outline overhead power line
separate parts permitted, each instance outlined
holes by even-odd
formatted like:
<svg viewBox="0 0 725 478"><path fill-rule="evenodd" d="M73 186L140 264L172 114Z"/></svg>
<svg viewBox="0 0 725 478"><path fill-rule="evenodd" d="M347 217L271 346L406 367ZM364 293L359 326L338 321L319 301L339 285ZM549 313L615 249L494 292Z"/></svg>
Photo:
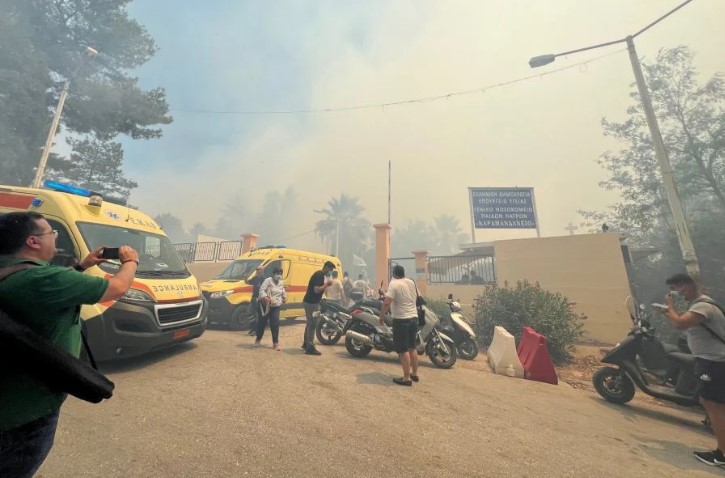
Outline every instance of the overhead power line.
<svg viewBox="0 0 725 478"><path fill-rule="evenodd" d="M367 109L383 109L387 107L437 101L459 96L485 93L490 90L507 86L533 79L540 78L567 70L588 65L590 63L598 61L613 55L627 51L626 49L615 51L574 64L543 72L481 87L433 96L402 100L384 103L355 105L342 107L319 108L290 110L219 110L197 109L170 109L175 113L208 114L249 115L283 115L340 112Z"/></svg>

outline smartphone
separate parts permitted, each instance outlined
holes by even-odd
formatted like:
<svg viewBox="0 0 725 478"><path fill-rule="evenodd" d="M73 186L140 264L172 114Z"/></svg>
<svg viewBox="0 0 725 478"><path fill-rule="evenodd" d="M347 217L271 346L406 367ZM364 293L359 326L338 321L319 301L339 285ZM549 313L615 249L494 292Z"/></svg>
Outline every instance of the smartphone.
<svg viewBox="0 0 725 478"><path fill-rule="evenodd" d="M104 259L119 259L119 248L111 248L107 247L102 250L101 257Z"/></svg>

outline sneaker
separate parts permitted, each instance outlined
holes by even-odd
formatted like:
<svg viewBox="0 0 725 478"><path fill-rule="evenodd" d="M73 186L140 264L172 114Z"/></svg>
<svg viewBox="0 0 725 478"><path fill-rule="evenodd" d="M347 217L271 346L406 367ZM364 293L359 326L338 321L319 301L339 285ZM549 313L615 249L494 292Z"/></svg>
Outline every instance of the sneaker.
<svg viewBox="0 0 725 478"><path fill-rule="evenodd" d="M414 374L411 374L410 376L412 381L415 382L419 382L419 376Z"/></svg>
<svg viewBox="0 0 725 478"><path fill-rule="evenodd" d="M260 347L261 343L261 341L259 340L255 340L254 345L253 343L253 347Z"/></svg>
<svg viewBox="0 0 725 478"><path fill-rule="evenodd" d="M704 463L711 466L721 466L725 465L725 456L718 448L717 450L705 452L694 452L695 458Z"/></svg>
<svg viewBox="0 0 725 478"><path fill-rule="evenodd" d="M310 355L314 355L318 356L322 355L321 352L319 352L314 346L309 348L308 347L305 351L305 354Z"/></svg>
<svg viewBox="0 0 725 478"><path fill-rule="evenodd" d="M395 377L394 379L393 377L393 382L399 385L406 386L412 386L412 380L405 380L404 377Z"/></svg>

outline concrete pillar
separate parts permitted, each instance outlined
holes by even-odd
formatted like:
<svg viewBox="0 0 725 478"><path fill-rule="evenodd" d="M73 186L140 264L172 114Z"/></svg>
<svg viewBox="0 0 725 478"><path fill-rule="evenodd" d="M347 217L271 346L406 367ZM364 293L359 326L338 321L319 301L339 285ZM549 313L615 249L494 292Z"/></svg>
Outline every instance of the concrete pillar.
<svg viewBox="0 0 725 478"><path fill-rule="evenodd" d="M242 254L247 252L253 249L257 246L257 240L259 237L259 235L252 233L245 233L241 235L242 239Z"/></svg>
<svg viewBox="0 0 725 478"><path fill-rule="evenodd" d="M406 272L406 276L414 280L417 286L419 294L424 297L427 295L427 288L429 275L428 272L428 259L429 251L425 250L415 250L411 252L414 254L415 262L415 271Z"/></svg>
<svg viewBox="0 0 725 478"><path fill-rule="evenodd" d="M374 224L373 226L376 231L376 267L375 271L376 283L372 285L374 290L380 287L381 281L383 285L383 289L387 289L389 278L388 266L390 257L390 236L391 226L386 223L381 224Z"/></svg>

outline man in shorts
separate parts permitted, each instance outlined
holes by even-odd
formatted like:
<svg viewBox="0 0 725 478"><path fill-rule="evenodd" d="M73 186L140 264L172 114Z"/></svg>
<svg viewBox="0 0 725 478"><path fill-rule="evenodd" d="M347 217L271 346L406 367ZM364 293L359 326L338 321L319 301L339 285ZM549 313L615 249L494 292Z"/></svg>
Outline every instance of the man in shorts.
<svg viewBox="0 0 725 478"><path fill-rule="evenodd" d="M694 280L687 274L681 273L671 276L666 282L671 291L666 298L667 308L666 314L675 328L685 330L688 345L695 359L695 372L700 382L700 401L709 416L717 442L717 448L712 451L694 451L695 458L706 464L713 466L725 466L725 457L722 452L725 448L725 316L720 308L709 296L702 294ZM688 310L679 315L674 306L674 302L679 296L688 302Z"/></svg>
<svg viewBox="0 0 725 478"><path fill-rule="evenodd" d="M394 383L405 386L411 386L413 382L418 382L418 361L415 343L417 335L418 323L416 304L417 292L415 283L410 279L405 278L405 272L403 266L395 265L392 270L393 276L388 287L381 310L381 323L385 324L384 319L389 309L393 318L393 335L395 351L399 354L404 376L392 378Z"/></svg>

